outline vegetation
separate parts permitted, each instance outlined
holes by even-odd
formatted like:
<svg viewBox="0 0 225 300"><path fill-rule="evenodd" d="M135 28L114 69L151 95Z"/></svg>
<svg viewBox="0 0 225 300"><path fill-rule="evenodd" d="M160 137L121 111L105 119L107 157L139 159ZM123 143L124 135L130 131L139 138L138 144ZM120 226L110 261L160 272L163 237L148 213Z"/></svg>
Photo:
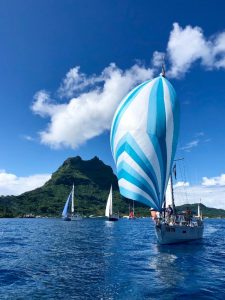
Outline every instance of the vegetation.
<svg viewBox="0 0 225 300"><path fill-rule="evenodd" d="M214 218L225 218L225 210L221 209L211 208L204 206L206 205L200 204L202 215L203 213L203 217ZM178 212L185 211L188 206L190 210L196 214L197 214L198 208L198 204L188 204L184 205L177 207Z"/></svg>
<svg viewBox="0 0 225 300"><path fill-rule="evenodd" d="M106 165L96 157L90 160L84 161L78 156L66 160L52 176L50 180L41 187L29 192L24 193L18 196L0 196L0 217L20 217L27 215L60 217L66 200L71 190L73 183L75 187L75 206L81 214L86 216L93 215L104 215L106 202L111 184L113 188L113 196L114 212L119 211L120 215L128 215L129 211L129 205L133 206L131 201L127 199L123 199L119 193L117 178L114 174L112 168ZM209 208L202 205L204 216L213 217L225 217L225 211ZM135 212L136 216L149 216L149 208L141 204L135 203ZM196 206L189 205L192 209L197 210ZM182 210L186 208L186 206L178 208Z"/></svg>
<svg viewBox="0 0 225 300"><path fill-rule="evenodd" d="M30 214L44 216L61 216L62 211L66 200L74 183L75 189L75 208L78 208L79 212L86 216L93 215L104 215L106 202L111 184L113 188L114 210L115 212L119 211L121 215L128 214L129 200L122 200L118 188L117 177L115 176L111 167L106 165L96 157L90 160L86 161L83 160L79 157L68 158L52 176L50 180L41 187L29 192L27 192L18 196L0 196L0 217L18 217ZM142 214L148 212L148 208L146 206L138 205L136 209L137 214Z"/></svg>

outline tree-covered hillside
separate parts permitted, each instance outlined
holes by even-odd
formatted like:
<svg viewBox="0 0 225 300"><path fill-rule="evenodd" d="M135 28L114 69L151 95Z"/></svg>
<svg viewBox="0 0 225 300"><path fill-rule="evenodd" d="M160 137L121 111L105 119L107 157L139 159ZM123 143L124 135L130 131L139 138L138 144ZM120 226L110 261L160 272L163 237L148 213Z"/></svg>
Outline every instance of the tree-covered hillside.
<svg viewBox="0 0 225 300"><path fill-rule="evenodd" d="M118 190L117 176L116 178L111 167L106 165L96 157L86 161L77 156L78 157L68 158L57 171L53 173L51 179L41 187L18 196L12 196L0 197L0 217L11 217L22 216L27 214L31 214L45 216L60 216L69 193L70 193L73 183L75 187L75 208L78 208L79 212L87 216L92 215L104 215L105 206L111 184L113 188L113 198L114 212L118 211L122 214L128 214L129 208L129 200L122 200ZM148 213L148 208L141 205L136 205L136 210L137 214Z"/></svg>

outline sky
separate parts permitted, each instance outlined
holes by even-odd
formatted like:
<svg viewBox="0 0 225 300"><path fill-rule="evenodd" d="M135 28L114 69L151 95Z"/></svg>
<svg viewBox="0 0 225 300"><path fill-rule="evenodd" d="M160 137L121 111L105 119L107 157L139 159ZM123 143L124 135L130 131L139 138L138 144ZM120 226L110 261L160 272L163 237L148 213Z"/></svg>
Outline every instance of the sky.
<svg viewBox="0 0 225 300"><path fill-rule="evenodd" d="M194 0L187 1L175 0L158 2L149 0L129 1L45 0L35 1L1 0L0 5L0 127L0 195L12 194L16 195L42 185L61 164L69 157L79 155L85 160L97 156L115 169L109 142L109 132L113 115L122 98L136 85L159 74L162 57L165 53L167 77L173 85L180 101L181 111L180 135L176 157L185 159L177 163L178 177L175 183L175 192L178 203L202 201L206 205L225 209L225 120L225 40L224 1Z"/></svg>

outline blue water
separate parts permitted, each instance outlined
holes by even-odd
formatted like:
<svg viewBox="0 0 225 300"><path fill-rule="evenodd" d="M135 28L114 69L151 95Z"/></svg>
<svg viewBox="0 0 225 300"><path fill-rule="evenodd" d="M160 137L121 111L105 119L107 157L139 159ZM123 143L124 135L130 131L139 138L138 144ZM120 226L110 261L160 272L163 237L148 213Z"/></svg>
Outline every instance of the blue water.
<svg viewBox="0 0 225 300"><path fill-rule="evenodd" d="M153 224L150 219L124 220L112 223L100 219L86 219L76 222L64 222L59 219L0 219L0 299L154 299L225 299L225 220L206 220L204 239L195 243L166 246L159 246L155 240Z"/></svg>

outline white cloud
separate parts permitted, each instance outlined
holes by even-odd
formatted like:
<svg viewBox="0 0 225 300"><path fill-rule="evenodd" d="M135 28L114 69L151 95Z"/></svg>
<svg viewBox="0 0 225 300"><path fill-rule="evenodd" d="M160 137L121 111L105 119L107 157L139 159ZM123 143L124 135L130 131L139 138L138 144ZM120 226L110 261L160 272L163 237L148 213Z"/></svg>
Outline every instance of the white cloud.
<svg viewBox="0 0 225 300"><path fill-rule="evenodd" d="M32 190L38 187L41 187L44 183L50 179L51 175L49 174L37 174L25 177L19 177L14 174L8 173L4 170L0 170L0 195L19 195L24 192Z"/></svg>
<svg viewBox="0 0 225 300"><path fill-rule="evenodd" d="M202 185L205 186L225 186L225 174L221 174L220 176L208 178L209 177L203 177L202 180Z"/></svg>
<svg viewBox="0 0 225 300"><path fill-rule="evenodd" d="M200 202L208 207L220 208L225 209L225 186L210 186L197 185L193 186L181 187L174 189L175 199L176 205L198 203Z"/></svg>
<svg viewBox="0 0 225 300"><path fill-rule="evenodd" d="M123 97L132 87L145 80L152 78L153 74L152 70L138 64L133 65L130 69L123 71L112 63L109 67L105 68L99 76L94 75L88 77L84 74L79 72L79 68L77 67L69 71L59 89L59 93L65 97L69 97L79 90L80 94L70 100L66 103L57 103L50 99L50 95L45 91L40 91L35 94L34 101L32 105L32 109L34 113L38 114L42 117L50 117L50 122L47 128L40 133L41 142L54 148L67 147L76 148L90 139L99 135L110 128L113 115L118 105ZM101 86L95 84L101 82Z"/></svg>
<svg viewBox="0 0 225 300"><path fill-rule="evenodd" d="M194 140L188 143L183 147L181 147L181 150L183 150L187 152L190 152L192 148L197 147L199 144L199 139L195 139L197 140Z"/></svg>
<svg viewBox="0 0 225 300"><path fill-rule="evenodd" d="M195 137L201 137L205 135L204 132L197 132L195 135Z"/></svg>
<svg viewBox="0 0 225 300"><path fill-rule="evenodd" d="M165 53L163 52L155 51L153 54L152 63L153 67L161 67L165 56Z"/></svg>
<svg viewBox="0 0 225 300"><path fill-rule="evenodd" d="M180 27L178 23L173 23L173 30L171 31L167 47L167 51L168 59L171 65L171 67L167 75L176 78L183 77L186 72L191 68L192 64L198 61L202 64L201 65L208 69L214 69L225 68L225 32L220 33L208 38L208 39L204 36L202 28L197 26L193 27L189 25L184 28Z"/></svg>
<svg viewBox="0 0 225 300"><path fill-rule="evenodd" d="M189 142L184 146L179 149L182 150L186 152L191 152L192 149L195 148L201 144L210 142L212 140L209 138L205 139L205 133L203 132L197 132L194 136L195 139L190 142Z"/></svg>
<svg viewBox="0 0 225 300"><path fill-rule="evenodd" d="M27 135L22 135L21 138L26 140L29 141L35 141L35 138L31 137L33 136Z"/></svg>
<svg viewBox="0 0 225 300"><path fill-rule="evenodd" d="M220 208L225 209L225 174L221 174L220 176L208 178L203 176L201 185L191 185L187 182L179 182L174 185L174 192L176 205L186 204L197 203L201 202L208 207Z"/></svg>
<svg viewBox="0 0 225 300"><path fill-rule="evenodd" d="M31 108L34 113L49 119L49 124L39 134L41 142L53 148L69 147L75 149L89 140L101 134L110 128L113 115L115 110L125 94L137 84L153 77L155 73L159 74L159 69L162 63L164 52L154 51L152 59L152 68L147 68L139 63L135 63L132 67L126 70L121 70L113 62L99 74L87 75L81 72L79 66L70 69L54 94L60 99L52 99L51 94L44 90L39 91L34 95L34 99ZM193 64L198 62L206 69L210 70L214 69L225 68L225 32L218 33L208 38L205 37L201 27L188 25L183 28L177 23L174 23L169 38L166 51L166 58L168 62L168 77L180 78L188 72ZM199 139L203 135L199 135L192 141L182 148L188 152L194 147L199 146ZM182 104L191 104L189 100Z"/></svg>
<svg viewBox="0 0 225 300"><path fill-rule="evenodd" d="M210 138L206 139L203 141L206 143L211 142L212 139Z"/></svg>
<svg viewBox="0 0 225 300"><path fill-rule="evenodd" d="M177 182L174 186L174 188L185 187L189 186L191 184L188 182L181 181Z"/></svg>
<svg viewBox="0 0 225 300"><path fill-rule="evenodd" d="M104 74L99 75L101 76L96 76L94 73L93 75L88 77L86 74L80 72L80 67L78 66L71 69L70 70L66 75L66 76L63 80L59 89L58 88L58 93L60 97L64 97L69 98L73 97L76 92L82 92L85 88L89 88L90 89L91 87L96 85L96 84L104 82Z"/></svg>
<svg viewBox="0 0 225 300"><path fill-rule="evenodd" d="M34 113L39 115L42 117L46 117L51 116L57 113L60 109L64 107L66 105L60 104L56 104L52 101L48 92L44 90L40 90L42 91L38 91L34 96L34 100L32 104L31 108Z"/></svg>

